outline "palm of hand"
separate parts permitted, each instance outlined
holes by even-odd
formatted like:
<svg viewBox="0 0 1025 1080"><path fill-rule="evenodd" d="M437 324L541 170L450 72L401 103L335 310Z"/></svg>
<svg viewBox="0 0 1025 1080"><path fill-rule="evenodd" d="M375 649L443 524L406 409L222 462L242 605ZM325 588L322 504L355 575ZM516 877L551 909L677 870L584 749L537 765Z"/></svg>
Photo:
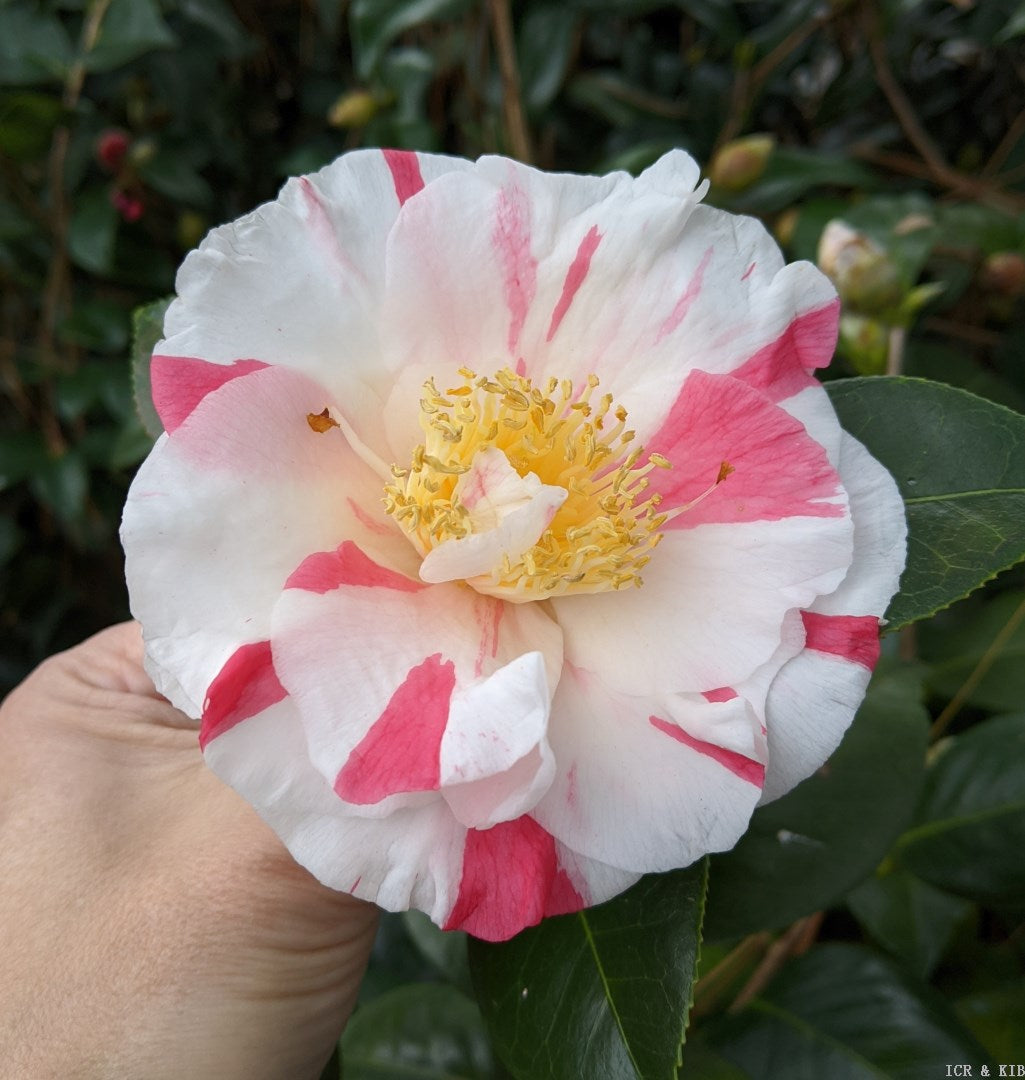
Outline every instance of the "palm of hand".
<svg viewBox="0 0 1025 1080"><path fill-rule="evenodd" d="M299 867L246 803L204 768L193 724L155 693L143 669L139 627L126 623L44 663L0 708L0 948L7 974L0 991L0 1045L13 1048L13 1075L99 1077L315 1078L352 1006L373 937L376 909L325 888Z"/></svg>

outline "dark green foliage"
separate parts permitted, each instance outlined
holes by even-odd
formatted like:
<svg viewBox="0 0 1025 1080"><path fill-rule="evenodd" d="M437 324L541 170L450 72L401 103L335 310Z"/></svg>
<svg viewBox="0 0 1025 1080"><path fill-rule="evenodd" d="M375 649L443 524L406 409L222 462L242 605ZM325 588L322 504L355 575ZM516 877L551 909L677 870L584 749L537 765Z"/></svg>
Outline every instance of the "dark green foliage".
<svg viewBox="0 0 1025 1080"><path fill-rule="evenodd" d="M479 944L439 932L417 915L386 917L354 1020L324 1077L607 1080L945 1076L946 1065L1024 1061L1025 605L1025 455L1025 20L1019 0L881 0L877 3L752 0L522 0L510 5L522 125L508 107L518 91L503 74L491 0L256 0L0 0L0 691L46 655L127 614L116 528L130 475L161 430L148 394L149 363L179 262L209 228L272 198L286 176L317 168L352 146L389 145L460 154L521 153L545 169L639 171L672 146L688 149L706 166L737 137L772 133L762 174L740 185L716 184L710 202L765 219L791 259L814 259L825 224L840 217L873 241L898 292L881 311L846 305L839 356L825 376L843 423L892 470L909 507L910 565L889 613L893 628L931 616L883 642L888 657L848 738L825 768L783 799L756 812L751 832L729 853L702 865L643 881L602 908L550 920L504 945Z"/></svg>

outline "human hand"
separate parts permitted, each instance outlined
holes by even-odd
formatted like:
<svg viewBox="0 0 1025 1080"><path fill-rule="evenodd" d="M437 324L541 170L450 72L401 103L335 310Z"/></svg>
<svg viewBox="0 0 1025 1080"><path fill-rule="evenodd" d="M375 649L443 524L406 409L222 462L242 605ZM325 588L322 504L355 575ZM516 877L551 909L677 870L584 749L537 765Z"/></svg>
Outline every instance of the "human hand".
<svg viewBox="0 0 1025 1080"><path fill-rule="evenodd" d="M143 668L139 626L125 623L43 663L0 707L0 1048L0 1077L155 1080L159 1078L293 1080L318 1076L353 1005L376 927L376 908L322 886L294 861L253 810L204 767L194 724L157 694Z"/></svg>

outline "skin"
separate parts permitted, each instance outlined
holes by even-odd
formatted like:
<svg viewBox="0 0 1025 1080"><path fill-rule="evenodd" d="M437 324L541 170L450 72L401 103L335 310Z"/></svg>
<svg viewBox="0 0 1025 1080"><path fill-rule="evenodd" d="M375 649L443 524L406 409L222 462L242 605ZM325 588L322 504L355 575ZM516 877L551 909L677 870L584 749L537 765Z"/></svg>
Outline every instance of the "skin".
<svg viewBox="0 0 1025 1080"><path fill-rule="evenodd" d="M194 724L157 694L142 667L142 639L136 624L123 624L43 663L0 708L0 1076L70 1080L159 1080L186 1076L196 1080L301 1080L319 1075L351 1010L378 921L375 907L323 887L295 862L251 808L204 767Z"/></svg>

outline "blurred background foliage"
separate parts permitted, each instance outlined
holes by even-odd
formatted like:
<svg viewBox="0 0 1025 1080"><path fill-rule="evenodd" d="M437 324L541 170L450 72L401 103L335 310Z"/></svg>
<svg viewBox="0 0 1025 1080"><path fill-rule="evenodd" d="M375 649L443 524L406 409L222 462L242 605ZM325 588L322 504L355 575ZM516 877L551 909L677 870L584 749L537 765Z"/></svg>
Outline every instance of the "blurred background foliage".
<svg viewBox="0 0 1025 1080"><path fill-rule="evenodd" d="M828 377L904 372L954 384L1020 412L1025 407L1025 7L1020 0L48 0L1 0L0 22L0 688L7 689L42 657L127 614L116 528L129 477L152 443L134 407L129 355L135 309L172 293L176 266L208 229L272 197L287 175L316 169L350 147L381 145L463 154L505 153L553 170L640 170L669 148L682 146L710 168L712 203L763 218L791 258L820 259L845 300L840 351ZM771 1053L785 1054L788 1076L922 1076L927 1048L940 1060L1025 1062L1025 869L1025 607L1020 566L932 620L886 639L890 665L849 754L877 761L895 739L910 766L884 791L871 764L861 766L864 805L849 801L835 827L846 867L801 864L753 923L741 909L711 917L696 993L697 1036L687 1041L685 1072L699 1077L772 1076ZM348 1042L347 1077L502 1076L470 994L465 938L438 935L419 916L387 917ZM515 1076L531 1078L485 992L477 957L478 988L493 1038ZM758 828L749 847L712 862L710 902L757 853ZM139 340L152 342L160 328L152 313L139 316ZM933 738L926 771L921 763L930 721Z"/></svg>

